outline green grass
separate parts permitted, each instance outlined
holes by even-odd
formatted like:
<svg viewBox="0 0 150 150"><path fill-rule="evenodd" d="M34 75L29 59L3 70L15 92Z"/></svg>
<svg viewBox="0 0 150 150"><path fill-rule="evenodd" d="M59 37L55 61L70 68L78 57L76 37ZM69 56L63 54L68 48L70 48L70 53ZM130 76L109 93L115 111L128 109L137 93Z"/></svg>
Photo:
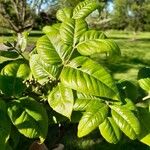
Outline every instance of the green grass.
<svg viewBox="0 0 150 150"><path fill-rule="evenodd" d="M13 36L15 37L11 36L0 36L0 44L1 44L8 41L10 42L15 41L13 40L17 37ZM37 43L36 42L39 36L29 36L28 41L28 43L29 45L33 43Z"/></svg>
<svg viewBox="0 0 150 150"><path fill-rule="evenodd" d="M132 32L127 32L111 31L107 31L106 33L108 37L114 40L119 46L121 50L121 57L120 57L114 61L111 61L111 63L109 67L110 71L111 69L113 73L115 79L119 79L136 80L138 71L141 67L148 66L150 66L150 32L141 32L137 33L136 38L134 41L133 38L134 36Z"/></svg>
<svg viewBox="0 0 150 150"><path fill-rule="evenodd" d="M35 43L37 41L38 37L40 37L42 35L42 31L41 31L33 30L35 31L31 31L28 38L28 43L29 45ZM0 33L1 34L0 39L0 44L8 41L11 42L15 39L16 39L16 36L11 32L6 32L4 33Z"/></svg>

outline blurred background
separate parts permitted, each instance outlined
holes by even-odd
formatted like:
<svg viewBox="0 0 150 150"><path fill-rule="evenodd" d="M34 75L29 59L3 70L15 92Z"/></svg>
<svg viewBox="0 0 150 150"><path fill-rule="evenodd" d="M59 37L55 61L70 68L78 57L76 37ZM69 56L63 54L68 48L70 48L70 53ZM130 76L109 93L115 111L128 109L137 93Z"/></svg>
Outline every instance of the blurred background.
<svg viewBox="0 0 150 150"><path fill-rule="evenodd" d="M28 29L39 30L46 24L52 24L56 22L56 13L58 9L65 7L73 7L77 5L77 3L83 0L0 0L0 20L1 34L7 34L5 33L10 31L10 29L16 32L20 32ZM150 0L97 0L100 4L101 7L91 15L88 19L90 25L100 29L106 30L111 29L131 31L137 32L138 31L149 31L150 29Z"/></svg>
<svg viewBox="0 0 150 150"><path fill-rule="evenodd" d="M87 21L90 28L101 30L106 34L108 38L113 39L119 46L121 50L122 56L118 58L111 60L105 60L102 62L111 72L113 76L116 80L127 80L131 81L136 82L138 72L140 68L145 67L150 67L150 0L97 0L100 4L100 8L87 17ZM56 18L56 13L58 9L66 7L73 7L77 5L81 0L0 0L0 50L6 50L7 48L3 43L8 41L12 43L15 38L20 38L20 36L28 37L27 40L27 51L31 51L35 45L37 40L42 34L42 28L46 25L51 25L58 22ZM73 127L72 131L66 131L68 132L62 141L69 150L74 149L87 149L96 149L113 150L111 149L120 150L149 150L146 146L136 141L132 142L127 139L128 145L123 140L121 144L113 145L104 142L104 145L100 145L101 141L101 138L96 138L99 137L99 131L96 131L90 135L85 138L81 139L77 139L76 132ZM48 139L52 140L54 131L49 135ZM93 56L93 58L100 62L99 57ZM4 62L4 58L0 57L0 63Z"/></svg>

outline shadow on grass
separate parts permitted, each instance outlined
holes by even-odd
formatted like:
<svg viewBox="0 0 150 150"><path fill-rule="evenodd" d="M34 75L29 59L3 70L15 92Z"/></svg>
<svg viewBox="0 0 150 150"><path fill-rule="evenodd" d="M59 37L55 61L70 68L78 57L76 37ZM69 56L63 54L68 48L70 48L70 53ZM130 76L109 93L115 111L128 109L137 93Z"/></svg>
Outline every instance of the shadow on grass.
<svg viewBox="0 0 150 150"><path fill-rule="evenodd" d="M138 141L132 141L127 138L128 137L123 136L121 141L116 144L110 144L103 139L98 129L93 131L93 132L86 136L82 138L78 138L75 131L73 127L72 126L71 130L68 130L66 134L62 140L62 144L64 144L65 148L65 150L148 150L148 146L147 146L143 144Z"/></svg>

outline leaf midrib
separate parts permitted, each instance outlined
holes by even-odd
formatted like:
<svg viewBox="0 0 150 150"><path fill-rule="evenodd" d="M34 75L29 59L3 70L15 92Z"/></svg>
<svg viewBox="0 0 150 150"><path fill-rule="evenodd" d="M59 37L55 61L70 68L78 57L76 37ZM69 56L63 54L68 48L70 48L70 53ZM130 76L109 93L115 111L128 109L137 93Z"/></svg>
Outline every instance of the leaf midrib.
<svg viewBox="0 0 150 150"><path fill-rule="evenodd" d="M94 113L95 111L97 112L93 114L95 115L91 115L85 123L84 121L84 124L83 124L81 129L84 129L82 128L86 125L85 124L88 124L86 123L90 121L88 120L92 120L90 119L95 117L96 116L98 116L96 115L100 113L101 114L103 114L102 113L106 108L107 110L107 105L103 104L103 106L95 110ZM102 115L101 116L101 119L105 119L102 117ZM85 112L86 113L89 111ZM83 116L84 118L84 115ZM81 119L82 119L82 118L81 117Z"/></svg>

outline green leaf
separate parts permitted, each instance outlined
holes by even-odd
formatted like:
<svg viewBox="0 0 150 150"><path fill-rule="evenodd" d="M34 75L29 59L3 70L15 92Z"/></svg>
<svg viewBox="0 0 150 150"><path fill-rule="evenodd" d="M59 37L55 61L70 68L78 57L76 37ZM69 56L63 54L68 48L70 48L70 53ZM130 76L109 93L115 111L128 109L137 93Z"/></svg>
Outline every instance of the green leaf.
<svg viewBox="0 0 150 150"><path fill-rule="evenodd" d="M88 56L99 53L107 53L111 56L112 55L120 55L120 50L117 44L113 41L109 39L94 39L92 40L86 40L82 42L81 42L77 45L77 49L80 54Z"/></svg>
<svg viewBox="0 0 150 150"><path fill-rule="evenodd" d="M45 35L40 38L39 39L37 42L36 49L37 47L37 51L41 59L48 64L49 64L49 63L53 65L56 64L61 64L62 61L54 47L49 38Z"/></svg>
<svg viewBox="0 0 150 150"><path fill-rule="evenodd" d="M76 20L72 19L67 19L69 20L65 20L61 25L60 29L60 33L61 37L66 44L69 44L75 46L76 43L78 43L80 37L86 30L87 32L88 27L86 21L85 21L81 19Z"/></svg>
<svg viewBox="0 0 150 150"><path fill-rule="evenodd" d="M83 115L80 121L79 120L78 131L78 137L82 137L88 134L96 128L104 121L108 114L108 106L106 104L102 103L98 100L94 100L92 105L90 105L90 106Z"/></svg>
<svg viewBox="0 0 150 150"><path fill-rule="evenodd" d="M90 31L86 31L85 34L84 32L80 38L80 42L82 42L90 40L99 39L103 39L107 38L105 34L103 32L94 30L88 30Z"/></svg>
<svg viewBox="0 0 150 150"><path fill-rule="evenodd" d="M138 82L141 88L149 93L150 93L150 68L146 67L142 68L141 68L138 73Z"/></svg>
<svg viewBox="0 0 150 150"><path fill-rule="evenodd" d="M87 95L83 93L77 92L77 97L74 103L73 109L75 110L73 111L85 111L87 108L87 106L88 108L91 103L92 105L92 101L97 100L101 100L96 97L89 95Z"/></svg>
<svg viewBox="0 0 150 150"><path fill-rule="evenodd" d="M121 139L121 133L117 125L113 119L114 118L108 117L107 117L103 123L99 125L99 128L102 135L106 140L107 142L115 144Z"/></svg>
<svg viewBox="0 0 150 150"><path fill-rule="evenodd" d="M137 137L140 133L140 125L139 121L133 113L129 110L121 106L117 106L113 105L115 106L111 106L112 112L111 110L112 116L113 118L116 123L119 127L129 138L133 140L137 138Z"/></svg>
<svg viewBox="0 0 150 150"><path fill-rule="evenodd" d="M20 78L16 78L12 76L4 76L0 75L0 91L7 96L19 96L24 92L26 88L25 84L24 84L22 79Z"/></svg>
<svg viewBox="0 0 150 150"><path fill-rule="evenodd" d="M14 51L2 51L1 49L0 53L0 57L1 56L8 58L16 58L20 55L16 52Z"/></svg>
<svg viewBox="0 0 150 150"><path fill-rule="evenodd" d="M8 96L20 96L24 91L26 87L24 83L23 82L24 80L29 78L30 76L30 69L29 67L24 60L15 60L8 64L2 69L1 74L3 75L0 75L0 89L2 92L3 93L7 95Z"/></svg>
<svg viewBox="0 0 150 150"><path fill-rule="evenodd" d="M132 101L133 100L131 100L127 98L125 98L125 104L121 107L123 107L129 110L133 111L137 111L137 109L135 105Z"/></svg>
<svg viewBox="0 0 150 150"><path fill-rule="evenodd" d="M60 23L56 23L58 24L55 24L51 26L44 26L42 30L44 32L42 33L48 34L46 33L54 32L54 30L57 31L59 30L61 24Z"/></svg>
<svg viewBox="0 0 150 150"><path fill-rule="evenodd" d="M16 77L18 78L27 79L30 75L30 69L28 65L23 59L18 59L20 60L15 60L11 62L2 69L1 74L1 75L10 76Z"/></svg>
<svg viewBox="0 0 150 150"><path fill-rule="evenodd" d="M20 133L29 138L39 138L41 143L44 142L45 139L48 131L48 119L46 111L42 105L33 99L28 97L25 97L20 99L12 101L8 109L8 114L12 122L16 127Z"/></svg>
<svg viewBox="0 0 150 150"><path fill-rule="evenodd" d="M139 80L138 81L138 82L141 88L149 93L150 93L150 78L144 78Z"/></svg>
<svg viewBox="0 0 150 150"><path fill-rule="evenodd" d="M145 144L148 144L146 145L150 146L150 111L149 113L148 109L143 108L139 108L139 115L140 119L141 127L142 128L141 133L138 138L139 140Z"/></svg>
<svg viewBox="0 0 150 150"><path fill-rule="evenodd" d="M6 144L10 136L11 128L11 124L9 119L7 115L6 103L2 100L0 100L0 146L2 150L5 150L6 148Z"/></svg>
<svg viewBox="0 0 150 150"><path fill-rule="evenodd" d="M58 78L59 74L61 70L61 67L59 67L55 65L48 64L43 61L38 54L35 54L31 56L30 61L30 65L33 76L38 80L38 82L42 84L43 83L49 80L48 78L54 79Z"/></svg>
<svg viewBox="0 0 150 150"><path fill-rule="evenodd" d="M117 101L120 99L119 96L119 94L115 84L112 78L108 72L99 64L88 58L83 56L81 56L74 59L65 67L63 69L60 76L61 82L66 86L73 89L86 94L88 95L90 92L90 95L99 96L101 97L113 99Z"/></svg>
<svg viewBox="0 0 150 150"><path fill-rule="evenodd" d="M73 8L65 8L58 10L56 14L56 16L58 20L63 22L64 21L67 19L68 19L72 18L73 12Z"/></svg>
<svg viewBox="0 0 150 150"><path fill-rule="evenodd" d="M45 63L53 65L57 65L59 66L63 64L67 60L68 60L69 57L70 59L70 55L72 52L72 47L68 45L67 45L63 42L61 38L58 30L53 30L53 31L48 33L44 36L39 39L37 43L37 51L40 57Z"/></svg>
<svg viewBox="0 0 150 150"><path fill-rule="evenodd" d="M57 112L65 116L70 119L72 113L74 100L73 93L71 89L65 87L61 84L58 84L58 86L54 88L50 94L49 93L48 99L49 105Z"/></svg>
<svg viewBox="0 0 150 150"><path fill-rule="evenodd" d="M74 9L73 14L73 18L76 19L85 18L86 17L100 6L98 4L95 0L86 0L84 1L79 3Z"/></svg>
<svg viewBox="0 0 150 150"><path fill-rule="evenodd" d="M55 49L55 50L61 59L61 60L64 65L69 58L70 58L70 54L72 54L72 50L73 50L72 46L65 44L61 38L59 31L56 31L56 30L48 34L47 35L48 39L49 38Z"/></svg>

